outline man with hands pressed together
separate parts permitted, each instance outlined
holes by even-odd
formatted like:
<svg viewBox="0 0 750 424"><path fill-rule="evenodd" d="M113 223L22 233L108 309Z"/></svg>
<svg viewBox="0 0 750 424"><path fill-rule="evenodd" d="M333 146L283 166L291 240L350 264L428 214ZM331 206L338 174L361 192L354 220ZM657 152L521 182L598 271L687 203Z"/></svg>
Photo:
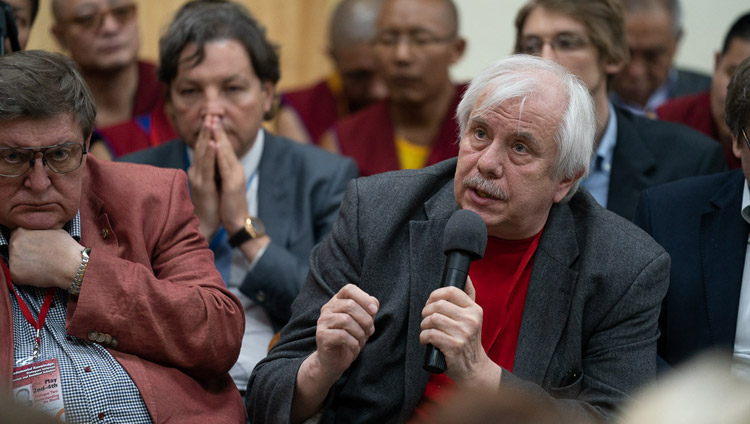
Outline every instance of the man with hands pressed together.
<svg viewBox="0 0 750 424"><path fill-rule="evenodd" d="M293 307L293 316L267 357L257 365L248 384L247 407L252 422L301 422L319 414L321 422L399 422L428 417L436 404L449 401L454 389L494 390L502 386L532 394L573 422L587 422L610 418L619 401L654 376L658 310L667 287L669 259L664 250L632 224L599 206L578 184L587 171L594 142L595 122L592 100L585 85L559 65L531 56L515 56L497 61L472 80L457 110L460 133L459 157L416 171L400 171L355 180L350 183L331 234L313 250L309 276ZM438 288L445 257L438 247L448 218L459 208L476 212L486 224L489 236L484 258L471 264L465 292L454 287ZM427 342L444 352L447 365L446 374L430 374L422 369Z"/></svg>
<svg viewBox="0 0 750 424"><path fill-rule="evenodd" d="M71 422L244 422L242 401L227 372L238 357L244 321L240 302L226 289L214 267L204 238L200 234L182 172L100 161L87 156L96 110L91 94L72 61L61 55L39 51L22 51L0 58L0 194L0 262L4 289L0 293L0 392L31 385L35 405Z"/></svg>
<svg viewBox="0 0 750 424"><path fill-rule="evenodd" d="M357 173L354 161L265 132L262 121L270 115L275 85L279 78L279 59L274 46L266 38L264 29L244 7L231 1L198 1L187 2L178 12L160 42L160 78L168 87L167 110L181 138L153 148L134 153L122 160L186 170L201 231L215 253L215 263L229 289L240 299L245 309L246 325L239 359L230 372L238 388L244 393L250 373L257 362L265 356L273 336L289 319L291 303L297 295L307 273L310 251L330 230L347 183Z"/></svg>

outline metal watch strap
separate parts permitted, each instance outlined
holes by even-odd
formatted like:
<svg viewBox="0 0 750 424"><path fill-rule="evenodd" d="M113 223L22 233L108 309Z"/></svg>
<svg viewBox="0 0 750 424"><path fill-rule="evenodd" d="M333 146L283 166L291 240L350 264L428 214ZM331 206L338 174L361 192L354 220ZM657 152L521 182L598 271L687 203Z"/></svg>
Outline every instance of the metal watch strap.
<svg viewBox="0 0 750 424"><path fill-rule="evenodd" d="M68 289L69 294L74 295L78 295L80 292L82 283L89 259L91 248L84 248L81 252L82 261L77 271L74 279L71 285Z"/></svg>

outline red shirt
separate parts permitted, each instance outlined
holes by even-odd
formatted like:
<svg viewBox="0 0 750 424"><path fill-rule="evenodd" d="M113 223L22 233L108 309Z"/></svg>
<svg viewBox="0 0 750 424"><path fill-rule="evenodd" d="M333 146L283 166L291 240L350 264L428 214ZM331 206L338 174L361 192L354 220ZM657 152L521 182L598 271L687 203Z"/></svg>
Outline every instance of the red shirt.
<svg viewBox="0 0 750 424"><path fill-rule="evenodd" d="M469 275L476 291L476 302L483 308L482 337L482 345L491 360L506 370L512 372L525 301L533 265L533 259L542 231L536 235L522 240L506 240L489 237L487 247L483 259L472 263L469 271ZM433 404L441 402L450 392L455 383L444 374L433 374L427 384L422 400L415 410L415 417L424 418Z"/></svg>

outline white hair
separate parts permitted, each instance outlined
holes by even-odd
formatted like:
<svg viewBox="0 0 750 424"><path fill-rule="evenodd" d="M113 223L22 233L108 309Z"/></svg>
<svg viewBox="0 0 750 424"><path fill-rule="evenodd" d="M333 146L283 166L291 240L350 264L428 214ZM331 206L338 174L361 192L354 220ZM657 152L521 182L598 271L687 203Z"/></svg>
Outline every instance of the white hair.
<svg viewBox="0 0 750 424"><path fill-rule="evenodd" d="M563 116L554 139L557 146L557 155L554 173L555 178L574 178L580 173L587 175L595 140L595 120L593 100L588 90L581 80L559 64L534 56L518 54L498 60L486 68L472 80L457 108L456 115L460 130L460 136L464 136L471 114L495 108L506 100L523 99L533 94L548 90L549 78L540 78L541 75L551 76L553 82L557 80L567 99L567 104L554 105L563 109ZM563 201L569 200L576 192L580 182L580 178L573 185Z"/></svg>

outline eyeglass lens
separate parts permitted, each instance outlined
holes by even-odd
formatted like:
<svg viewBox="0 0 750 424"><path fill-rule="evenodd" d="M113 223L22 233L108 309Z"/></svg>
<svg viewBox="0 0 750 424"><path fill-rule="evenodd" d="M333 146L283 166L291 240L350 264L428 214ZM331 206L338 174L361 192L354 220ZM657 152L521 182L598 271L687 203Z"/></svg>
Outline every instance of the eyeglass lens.
<svg viewBox="0 0 750 424"><path fill-rule="evenodd" d="M76 143L65 143L60 145L52 146L41 149L7 148L0 148L0 175L11 177L24 175L33 165L39 152L43 152L43 161L53 172L62 174L74 171L80 167L84 153L82 144Z"/></svg>

